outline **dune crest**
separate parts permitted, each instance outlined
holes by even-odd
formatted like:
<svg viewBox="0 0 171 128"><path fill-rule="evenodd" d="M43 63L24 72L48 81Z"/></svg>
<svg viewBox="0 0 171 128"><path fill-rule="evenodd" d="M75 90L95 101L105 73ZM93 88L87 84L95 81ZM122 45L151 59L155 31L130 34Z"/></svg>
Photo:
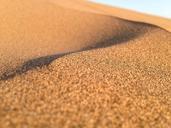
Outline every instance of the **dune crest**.
<svg viewBox="0 0 171 128"><path fill-rule="evenodd" d="M25 0L21 2L20 0L15 0L11 2L10 0L1 1L0 7L1 5L0 17L3 21L0 25L1 26L0 33L0 44L1 50L0 52L1 56L0 71L0 75L1 75L12 70L16 68L25 62L29 60L37 58L54 54L58 54L77 51L90 47L99 43L104 42L110 40L114 38L127 38L127 33L131 37L140 33L142 33L145 24L140 31L142 25L138 25L138 23L134 23L116 18L103 15L99 14L95 14L88 12L84 12L77 10L68 9L65 7L60 6L60 2L54 3L52 1L44 0L33 0L29 1ZM67 2L70 3L76 3L74 2ZM135 33L136 30L140 30Z"/></svg>

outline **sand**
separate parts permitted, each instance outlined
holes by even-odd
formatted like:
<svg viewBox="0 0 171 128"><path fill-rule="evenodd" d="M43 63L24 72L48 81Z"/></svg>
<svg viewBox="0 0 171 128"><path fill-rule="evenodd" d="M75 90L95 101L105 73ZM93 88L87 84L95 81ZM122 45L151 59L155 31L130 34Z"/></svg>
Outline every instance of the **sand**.
<svg viewBox="0 0 171 128"><path fill-rule="evenodd" d="M45 128L59 128L63 127L70 128L80 128L84 127L93 128L114 128L136 128L138 127L171 128L171 35L170 31L171 25L171 20L139 13L127 10L116 8L79 0L65 0L61 1L53 0L0 0L0 7L0 85L0 128L26 127Z"/></svg>

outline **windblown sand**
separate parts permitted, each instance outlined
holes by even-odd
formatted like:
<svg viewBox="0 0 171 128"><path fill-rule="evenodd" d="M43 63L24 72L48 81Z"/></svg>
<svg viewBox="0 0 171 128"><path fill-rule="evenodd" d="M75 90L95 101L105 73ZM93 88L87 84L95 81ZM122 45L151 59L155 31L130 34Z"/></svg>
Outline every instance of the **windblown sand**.
<svg viewBox="0 0 171 128"><path fill-rule="evenodd" d="M171 21L169 20L151 16L144 16L143 22L141 18L133 19L129 15L125 18L127 13L133 16L135 12L129 12L120 9L126 20L115 17L118 16L117 11L112 11L110 7L95 4L77 0L66 0L62 1L52 0L0 0L0 99L0 128L11 128L16 127L27 128L80 128L84 127L93 128L138 128L142 127L167 128L171 128L171 33L169 32L171 27ZM150 24L142 23L149 21ZM154 21L154 25L150 25Z"/></svg>

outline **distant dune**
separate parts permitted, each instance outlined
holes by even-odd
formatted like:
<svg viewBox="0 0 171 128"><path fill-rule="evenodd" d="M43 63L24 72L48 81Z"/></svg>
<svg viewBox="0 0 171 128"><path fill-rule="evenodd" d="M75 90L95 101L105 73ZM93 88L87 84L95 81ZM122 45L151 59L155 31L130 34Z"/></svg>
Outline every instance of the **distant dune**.
<svg viewBox="0 0 171 128"><path fill-rule="evenodd" d="M147 127L154 127L169 128L171 125L171 29L171 20L139 13L123 9L115 8L80 0L2 0L0 2L0 68L0 127L4 128L11 127L60 127L82 127L103 127L122 127L126 128Z"/></svg>
<svg viewBox="0 0 171 128"><path fill-rule="evenodd" d="M106 6L98 4L94 4L88 3L89 4L93 7L91 8L95 7L105 14L108 15L110 15L118 17L129 20L135 21L142 22L150 24L155 25L164 29L171 32L171 19L163 18L160 17L147 14L145 14L129 10L125 9L123 9L115 7L115 8L108 6Z"/></svg>

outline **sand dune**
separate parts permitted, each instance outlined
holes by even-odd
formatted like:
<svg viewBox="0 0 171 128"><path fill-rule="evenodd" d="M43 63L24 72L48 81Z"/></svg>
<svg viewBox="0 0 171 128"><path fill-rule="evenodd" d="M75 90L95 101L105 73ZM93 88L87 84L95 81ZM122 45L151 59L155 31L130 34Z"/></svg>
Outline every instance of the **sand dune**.
<svg viewBox="0 0 171 128"><path fill-rule="evenodd" d="M158 26L159 27L164 28L166 30L171 32L171 19L163 18L160 17L147 14L145 14L138 12L130 11L132 10L123 9L115 7L115 8L108 6L104 6L100 4L96 4L87 3L90 7L90 4L92 8L98 8L96 9L100 10L100 14L102 12L107 15L110 15L118 17L129 20L142 22L147 23Z"/></svg>
<svg viewBox="0 0 171 128"><path fill-rule="evenodd" d="M171 46L170 20L138 13L122 9L114 8L79 0L65 0L61 1L53 0L0 0L0 56L0 98L1 102L0 107L0 127L84 127L161 127L166 128L171 126Z"/></svg>
<svg viewBox="0 0 171 128"><path fill-rule="evenodd" d="M123 9L116 7L115 8L110 6L105 6L101 4L95 4L89 1L89 2L85 0L74 0L74 2L72 1L64 0L64 2L56 1L52 0L53 2L58 4L59 5L63 7L71 8L77 10L92 12L94 13L101 14L109 16L113 16L121 18L128 20L141 22L150 24L155 25L159 27L163 28L168 31L171 31L171 20L166 18L163 18L156 16L145 14L138 12L133 11L125 9Z"/></svg>

